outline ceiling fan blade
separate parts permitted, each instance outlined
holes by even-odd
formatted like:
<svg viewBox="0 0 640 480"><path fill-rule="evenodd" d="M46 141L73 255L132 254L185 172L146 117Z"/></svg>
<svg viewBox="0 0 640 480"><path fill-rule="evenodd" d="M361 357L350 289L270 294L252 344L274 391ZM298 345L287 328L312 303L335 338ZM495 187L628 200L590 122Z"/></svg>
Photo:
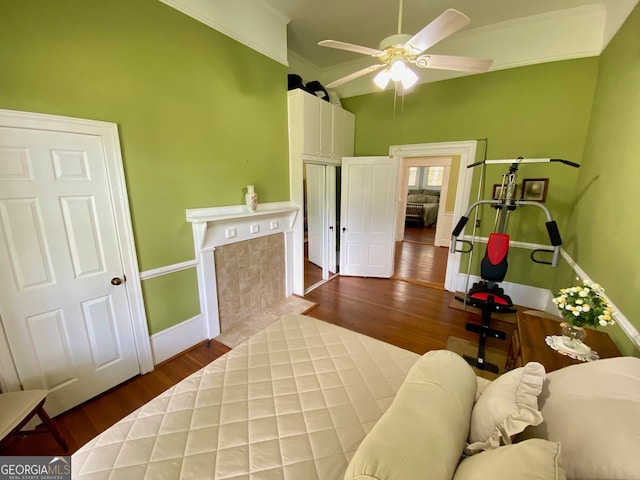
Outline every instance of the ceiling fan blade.
<svg viewBox="0 0 640 480"><path fill-rule="evenodd" d="M468 57L444 55L436 55L426 54L417 58L415 62L417 67L460 71L479 73L486 72L492 64L493 60Z"/></svg>
<svg viewBox="0 0 640 480"><path fill-rule="evenodd" d="M418 53L422 52L436 44L447 37L463 28L470 23L470 19L464 14L454 9L448 9L417 33L409 40L406 43L414 48Z"/></svg>
<svg viewBox="0 0 640 480"><path fill-rule="evenodd" d="M325 86L328 88L335 88L340 86L346 83L362 76L366 74L377 70L387 65L383 64L379 64L377 65L373 65L360 70L334 81Z"/></svg>
<svg viewBox="0 0 640 480"><path fill-rule="evenodd" d="M319 46L327 47L331 48L344 50L367 55L376 56L382 54L383 52L379 50L363 46L332 40L323 40L318 43Z"/></svg>

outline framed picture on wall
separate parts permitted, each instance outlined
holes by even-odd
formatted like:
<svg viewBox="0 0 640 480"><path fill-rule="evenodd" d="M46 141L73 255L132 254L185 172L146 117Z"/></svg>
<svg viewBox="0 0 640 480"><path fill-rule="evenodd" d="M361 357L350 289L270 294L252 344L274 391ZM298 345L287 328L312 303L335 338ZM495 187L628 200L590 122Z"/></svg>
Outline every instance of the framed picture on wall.
<svg viewBox="0 0 640 480"><path fill-rule="evenodd" d="M547 189L548 191L549 178L532 178L530 179L523 179L522 188L521 199L524 200L536 201L544 203L546 201Z"/></svg>
<svg viewBox="0 0 640 480"><path fill-rule="evenodd" d="M492 199L497 200L501 198L503 194L503 185L501 184L494 184L493 187ZM515 200L517 196L517 186L514 187L513 199ZM506 189L506 184L505 187Z"/></svg>

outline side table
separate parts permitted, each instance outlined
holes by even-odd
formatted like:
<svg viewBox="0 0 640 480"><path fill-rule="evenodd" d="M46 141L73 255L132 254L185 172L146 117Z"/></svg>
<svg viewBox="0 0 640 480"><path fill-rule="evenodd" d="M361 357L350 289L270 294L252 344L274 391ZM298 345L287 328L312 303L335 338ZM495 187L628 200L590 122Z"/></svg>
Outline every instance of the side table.
<svg viewBox="0 0 640 480"><path fill-rule="evenodd" d="M541 363L547 372L559 369L570 365L582 363L581 361L571 358L552 349L544 342L547 335L561 335L560 322L542 316L537 316L533 313L524 313L519 311L517 315L516 324L507 360L507 370L513 369L532 361ZM622 355L607 333L588 328L585 344L597 352L600 358L609 358Z"/></svg>

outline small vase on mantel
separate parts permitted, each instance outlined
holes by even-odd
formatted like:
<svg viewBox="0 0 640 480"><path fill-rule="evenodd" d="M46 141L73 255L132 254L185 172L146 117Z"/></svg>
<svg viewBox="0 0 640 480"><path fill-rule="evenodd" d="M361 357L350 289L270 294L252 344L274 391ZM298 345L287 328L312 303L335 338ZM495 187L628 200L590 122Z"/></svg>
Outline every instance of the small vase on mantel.
<svg viewBox="0 0 640 480"><path fill-rule="evenodd" d="M258 198L256 193L255 192L254 185L248 185L247 187L246 202L247 207L250 212L255 212L257 207L258 202Z"/></svg>
<svg viewBox="0 0 640 480"><path fill-rule="evenodd" d="M574 350L580 347L587 335L586 330L582 327L576 326L565 322L561 324L562 328L562 332L563 340L564 345Z"/></svg>

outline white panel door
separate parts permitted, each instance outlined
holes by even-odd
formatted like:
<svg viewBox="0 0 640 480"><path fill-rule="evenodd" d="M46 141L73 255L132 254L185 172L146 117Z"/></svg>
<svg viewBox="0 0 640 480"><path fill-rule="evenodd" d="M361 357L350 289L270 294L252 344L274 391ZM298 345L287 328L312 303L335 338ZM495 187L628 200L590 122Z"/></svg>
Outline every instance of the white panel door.
<svg viewBox="0 0 640 480"><path fill-rule="evenodd" d="M341 232L340 269L341 275L346 275L389 278L393 275L394 259L394 247L395 205L398 165L392 157L352 157L343 159L342 170Z"/></svg>
<svg viewBox="0 0 640 480"><path fill-rule="evenodd" d="M0 314L23 387L49 390L47 409L50 415L56 415L124 381L140 372L126 290L123 285L112 285L111 280L122 276L123 267L108 183L105 157L100 136L0 127L0 282Z"/></svg>
<svg viewBox="0 0 640 480"><path fill-rule="evenodd" d="M308 251L308 260L318 266L324 268L325 222L325 205L326 201L325 178L325 165L305 164L306 176L306 203Z"/></svg>

